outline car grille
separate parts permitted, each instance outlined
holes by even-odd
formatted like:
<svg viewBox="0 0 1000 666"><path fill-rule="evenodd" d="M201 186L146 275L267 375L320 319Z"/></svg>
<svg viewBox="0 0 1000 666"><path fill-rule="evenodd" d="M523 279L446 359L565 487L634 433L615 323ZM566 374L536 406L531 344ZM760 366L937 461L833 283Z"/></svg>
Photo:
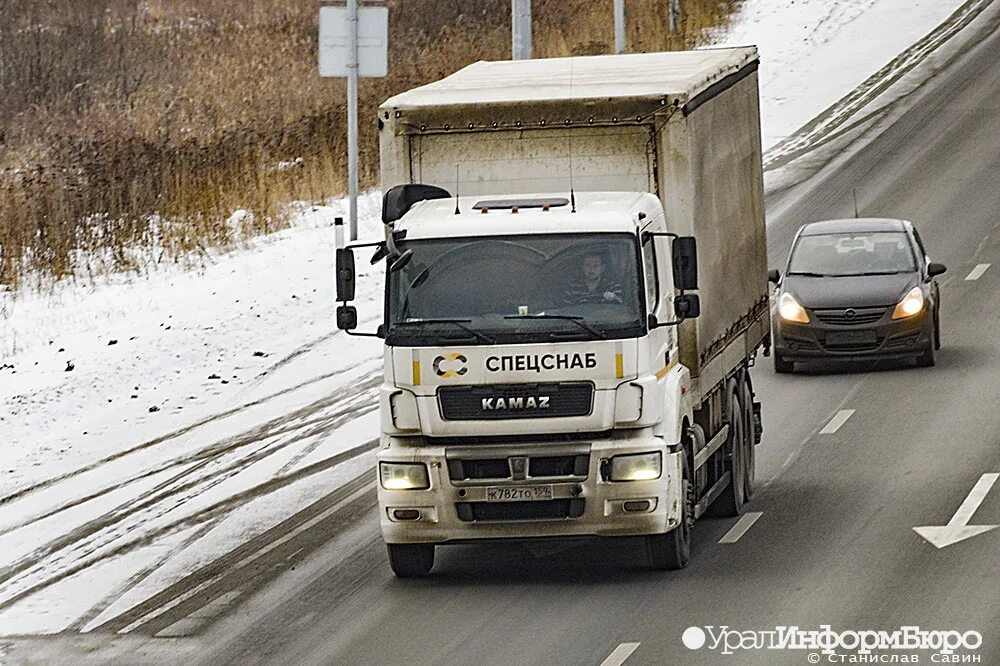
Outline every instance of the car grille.
<svg viewBox="0 0 1000 666"><path fill-rule="evenodd" d="M532 457L527 457L526 466L526 478L588 477L590 454L570 454L568 455L551 455ZM448 459L447 464L451 481L506 480L514 478L509 457L495 458Z"/></svg>
<svg viewBox="0 0 1000 666"><path fill-rule="evenodd" d="M591 413L594 394L594 385L588 382L577 383L490 385L451 387L443 387L438 390L438 399L441 416L445 420L492 420L584 416Z"/></svg>
<svg viewBox="0 0 1000 666"><path fill-rule="evenodd" d="M554 520L580 517L584 511L586 501L582 498L541 501L505 502L456 502L456 509L460 520L467 522L496 522L534 520Z"/></svg>
<svg viewBox="0 0 1000 666"><path fill-rule="evenodd" d="M877 308L861 308L831 309L815 310L813 311L819 321L830 324L842 326L847 326L871 324L878 321L882 318L886 311L885 307Z"/></svg>
<svg viewBox="0 0 1000 666"><path fill-rule="evenodd" d="M824 348L830 351L841 352L862 352L873 351L877 349L881 346L883 338L877 338L874 342L852 343L838 343L832 344L828 343L824 344Z"/></svg>

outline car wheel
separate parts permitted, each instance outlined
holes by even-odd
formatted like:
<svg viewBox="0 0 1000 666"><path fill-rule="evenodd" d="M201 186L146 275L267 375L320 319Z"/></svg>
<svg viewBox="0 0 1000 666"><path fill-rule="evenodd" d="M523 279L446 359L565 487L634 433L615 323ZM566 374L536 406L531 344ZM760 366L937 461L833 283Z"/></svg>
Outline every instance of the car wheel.
<svg viewBox="0 0 1000 666"><path fill-rule="evenodd" d="M777 374L786 374L794 371L794 362L788 360L775 351L773 354L773 359L774 369Z"/></svg>
<svg viewBox="0 0 1000 666"><path fill-rule="evenodd" d="M934 318L934 332L933 330L934 348L935 350L939 350L941 347L941 335L940 328L939 309L935 307Z"/></svg>
<svg viewBox="0 0 1000 666"><path fill-rule="evenodd" d="M935 365L935 350L936 346L933 339L928 341L927 347L923 354L916 358L916 363L918 367L931 367Z"/></svg>
<svg viewBox="0 0 1000 666"><path fill-rule="evenodd" d="M413 578L425 576L432 569L434 562L434 544L387 544L390 567L396 576L402 578Z"/></svg>

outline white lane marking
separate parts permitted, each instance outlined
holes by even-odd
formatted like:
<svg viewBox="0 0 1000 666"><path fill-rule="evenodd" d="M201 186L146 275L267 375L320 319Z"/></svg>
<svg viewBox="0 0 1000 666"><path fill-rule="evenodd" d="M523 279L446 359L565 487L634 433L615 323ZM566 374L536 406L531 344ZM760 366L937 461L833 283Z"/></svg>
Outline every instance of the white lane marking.
<svg viewBox="0 0 1000 666"><path fill-rule="evenodd" d="M602 662L601 666L621 666L630 655L639 647L640 643L636 642L632 643L622 643Z"/></svg>
<svg viewBox="0 0 1000 666"><path fill-rule="evenodd" d="M920 535L937 548L940 549L976 535L996 529L999 525L981 525L973 526L967 525L999 477L1000 473L988 473L982 475L946 526L922 526L912 528Z"/></svg>
<svg viewBox="0 0 1000 666"><path fill-rule="evenodd" d="M948 524L951 525L966 525L970 520L989 492L1000 476L998 473L987 473L982 475L954 515Z"/></svg>
<svg viewBox="0 0 1000 666"><path fill-rule="evenodd" d="M855 410L853 409L845 409L838 412L819 432L819 434L831 434L836 433L843 424L854 414Z"/></svg>
<svg viewBox="0 0 1000 666"><path fill-rule="evenodd" d="M762 512L748 512L742 516L732 528L720 539L719 544L725 544L734 543L738 541L762 515Z"/></svg>
<svg viewBox="0 0 1000 666"><path fill-rule="evenodd" d="M965 281L971 281L978 280L985 272L989 268L991 264L987 263L979 264L966 276Z"/></svg>

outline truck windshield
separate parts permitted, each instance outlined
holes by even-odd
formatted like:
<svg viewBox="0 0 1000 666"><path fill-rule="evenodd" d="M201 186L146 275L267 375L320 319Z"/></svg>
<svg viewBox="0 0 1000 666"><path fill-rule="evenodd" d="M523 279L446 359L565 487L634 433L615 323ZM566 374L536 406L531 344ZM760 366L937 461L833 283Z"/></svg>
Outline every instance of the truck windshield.
<svg viewBox="0 0 1000 666"><path fill-rule="evenodd" d="M407 241L404 246L413 251L413 258L404 269L390 274L387 283L387 344L427 346L464 337L471 344L542 342L635 337L642 334L644 317L636 235L602 233L598 234L557 234L437 239Z"/></svg>

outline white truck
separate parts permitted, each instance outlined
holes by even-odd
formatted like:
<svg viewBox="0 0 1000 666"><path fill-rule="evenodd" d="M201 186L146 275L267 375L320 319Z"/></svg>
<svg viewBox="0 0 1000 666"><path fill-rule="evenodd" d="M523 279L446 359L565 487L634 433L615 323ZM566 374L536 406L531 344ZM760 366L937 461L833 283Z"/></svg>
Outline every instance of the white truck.
<svg viewBox="0 0 1000 666"><path fill-rule="evenodd" d="M378 478L379 512L391 566L398 577L422 576L433 568L435 545L486 540L590 536L644 536L652 567L683 568L689 559L691 525L701 514L738 515L754 489L754 450L762 430L749 372L757 351L770 344L756 49L750 48L476 63L434 83L394 96L378 109L385 240L368 244L387 265L383 322L376 332L360 333L354 299L354 251L365 243L337 249L338 327L357 335L377 335L385 340Z"/></svg>

